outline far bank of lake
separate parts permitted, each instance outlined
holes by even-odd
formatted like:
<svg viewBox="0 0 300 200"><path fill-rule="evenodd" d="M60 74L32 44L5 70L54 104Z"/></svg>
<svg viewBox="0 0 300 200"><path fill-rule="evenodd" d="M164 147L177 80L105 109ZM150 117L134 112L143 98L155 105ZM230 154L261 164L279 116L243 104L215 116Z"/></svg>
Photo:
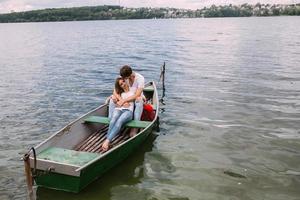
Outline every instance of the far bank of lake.
<svg viewBox="0 0 300 200"><path fill-rule="evenodd" d="M153 19L186 18L204 18L227 17L248 17L255 16L259 17L272 16L300 16L300 4L293 4L289 5L283 4L262 4L258 3L254 5L245 4L239 5L232 5L216 6L214 5L200 9L195 10L171 8L127 8L119 6L102 6L82 7L46 9L23 12L14 12L7 14L0 14L0 23L25 22L39 22L62 21L78 21L101 20L110 20L133 19Z"/></svg>

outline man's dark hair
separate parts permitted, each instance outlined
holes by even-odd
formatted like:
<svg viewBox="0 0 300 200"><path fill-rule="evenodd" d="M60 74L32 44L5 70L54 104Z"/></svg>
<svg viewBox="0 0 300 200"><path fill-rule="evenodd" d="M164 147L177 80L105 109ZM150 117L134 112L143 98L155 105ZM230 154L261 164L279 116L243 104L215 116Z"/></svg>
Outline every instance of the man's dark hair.
<svg viewBox="0 0 300 200"><path fill-rule="evenodd" d="M120 76L124 78L125 78L129 77L132 73L132 70L130 66L126 65L124 65L120 70Z"/></svg>

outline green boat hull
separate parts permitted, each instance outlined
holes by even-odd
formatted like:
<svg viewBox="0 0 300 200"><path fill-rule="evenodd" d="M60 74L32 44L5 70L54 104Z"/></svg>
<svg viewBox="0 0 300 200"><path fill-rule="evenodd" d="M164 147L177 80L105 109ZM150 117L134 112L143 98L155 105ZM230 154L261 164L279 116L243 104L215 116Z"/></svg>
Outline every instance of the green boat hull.
<svg viewBox="0 0 300 200"><path fill-rule="evenodd" d="M42 171L38 171L38 175L34 178L37 185L40 186L52 189L60 190L77 193L83 189L89 184L98 178L110 169L125 159L136 149L140 146L140 145L147 137L152 131L155 124L154 122L151 126L144 130L140 133L133 139L128 141L124 144L115 149L99 160L91 164L80 172L80 176L73 176L51 172L46 173Z"/></svg>

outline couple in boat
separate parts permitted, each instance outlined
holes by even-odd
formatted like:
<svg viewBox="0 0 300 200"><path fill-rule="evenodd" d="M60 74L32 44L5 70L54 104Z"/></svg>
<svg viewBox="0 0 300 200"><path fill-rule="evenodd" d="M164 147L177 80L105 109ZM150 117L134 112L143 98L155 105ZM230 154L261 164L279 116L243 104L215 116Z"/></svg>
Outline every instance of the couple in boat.
<svg viewBox="0 0 300 200"><path fill-rule="evenodd" d="M143 97L144 81L144 77L138 73L133 71L130 66L126 65L120 69L120 77L117 78L115 82L115 87L112 95L109 100L109 116L110 122L106 140L104 142L102 145L102 149L106 152L109 148L110 143L114 137L118 134L124 124L132 119L136 120L140 120L143 110ZM132 128L130 135L132 137L136 134L137 130L136 128Z"/></svg>

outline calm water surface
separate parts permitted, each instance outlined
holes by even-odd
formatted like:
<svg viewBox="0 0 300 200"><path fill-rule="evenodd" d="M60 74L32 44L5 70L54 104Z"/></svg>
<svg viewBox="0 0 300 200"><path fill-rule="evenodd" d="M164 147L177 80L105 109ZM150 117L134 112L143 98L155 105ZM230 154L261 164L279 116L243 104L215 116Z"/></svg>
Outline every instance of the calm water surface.
<svg viewBox="0 0 300 200"><path fill-rule="evenodd" d="M69 122L101 104L110 93L119 68L122 64L129 64L145 76L147 80L158 80L161 66L165 60L167 65L165 105L161 105L161 131L152 135L136 153L77 195L40 188L36 188L37 199L42 200L150 199L169 200L225 199L265 200L300 199L300 21L299 17L270 17L264 18L187 19L175 20L88 21L84 22L5 24L0 25L0 200L26 200L26 189L22 163L19 157L30 147L36 145Z"/></svg>

